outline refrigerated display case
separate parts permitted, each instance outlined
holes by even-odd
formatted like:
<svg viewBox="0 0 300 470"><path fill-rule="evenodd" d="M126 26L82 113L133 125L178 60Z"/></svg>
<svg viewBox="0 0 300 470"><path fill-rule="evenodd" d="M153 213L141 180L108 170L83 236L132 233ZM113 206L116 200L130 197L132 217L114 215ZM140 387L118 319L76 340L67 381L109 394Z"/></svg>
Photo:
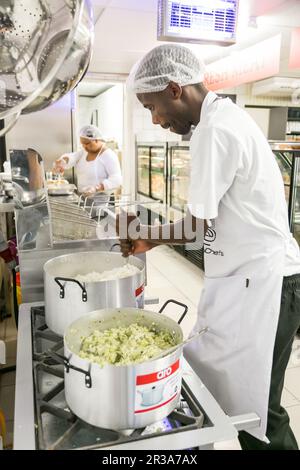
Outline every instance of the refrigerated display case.
<svg viewBox="0 0 300 470"><path fill-rule="evenodd" d="M137 193L157 201L165 201L166 197L166 164L167 146L164 144L147 144L137 143L137 166L138 170L137 179Z"/></svg>
<svg viewBox="0 0 300 470"><path fill-rule="evenodd" d="M147 206L143 215L144 220L151 220L151 215L149 212L162 223L174 222L183 216L188 198L188 194L190 167L190 160L189 147L187 143L175 143L169 142L165 144L161 143L147 143L137 142L137 191L138 195L161 202L164 206L172 209L162 216L161 214L156 214L155 210ZM203 250L188 250L185 245L174 245L174 249L198 266L203 270Z"/></svg>
<svg viewBox="0 0 300 470"><path fill-rule="evenodd" d="M150 181L149 177L150 165L150 155L149 148L145 146L138 146L138 152L137 163L138 173L137 177L138 183L138 193L146 196L150 196Z"/></svg>
<svg viewBox="0 0 300 470"><path fill-rule="evenodd" d="M285 188L285 193L288 206L288 212L290 229L298 243L300 246L300 144L293 142L280 142L272 141L270 144L281 171Z"/></svg>
<svg viewBox="0 0 300 470"><path fill-rule="evenodd" d="M150 154L150 183L151 197L156 200L164 201L165 197L165 172L166 148L156 147L152 147Z"/></svg>
<svg viewBox="0 0 300 470"><path fill-rule="evenodd" d="M185 146L170 146L169 151L170 171L169 169L170 179L170 192L169 196L170 202L170 206L176 209L183 211L188 199L188 192L190 176L190 158L189 147Z"/></svg>
<svg viewBox="0 0 300 470"><path fill-rule="evenodd" d="M191 163L191 159L189 147L186 143L175 143L173 144L169 144L168 151L168 158L167 158L169 170L168 169L169 178L168 205L172 208L178 211L181 211L184 216L188 200L188 194L190 178ZM186 245L174 245L173 248L194 264L204 271L204 262L203 249L190 250Z"/></svg>

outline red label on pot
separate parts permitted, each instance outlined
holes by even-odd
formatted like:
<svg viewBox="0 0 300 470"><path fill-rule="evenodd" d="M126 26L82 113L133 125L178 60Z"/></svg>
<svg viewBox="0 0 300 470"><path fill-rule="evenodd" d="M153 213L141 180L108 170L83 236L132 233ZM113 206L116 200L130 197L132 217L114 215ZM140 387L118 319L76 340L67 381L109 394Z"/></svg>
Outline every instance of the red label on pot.
<svg viewBox="0 0 300 470"><path fill-rule="evenodd" d="M168 404L177 398L180 392L181 386L181 379L180 360L177 360L175 363L161 370L148 374L136 376L135 408L135 414L148 412L162 407Z"/></svg>
<svg viewBox="0 0 300 470"><path fill-rule="evenodd" d="M139 376L137 376L136 380L136 384L138 385L147 384L158 381L162 380L169 377L175 372L179 369L179 358L175 363L167 368L157 372L145 375Z"/></svg>
<svg viewBox="0 0 300 470"><path fill-rule="evenodd" d="M144 306L144 284L135 290L135 294L136 300L135 299L136 307L137 308L141 308L141 310Z"/></svg>
<svg viewBox="0 0 300 470"><path fill-rule="evenodd" d="M140 296L144 291L144 285L142 285L142 286L137 289L136 288L135 295L136 297Z"/></svg>

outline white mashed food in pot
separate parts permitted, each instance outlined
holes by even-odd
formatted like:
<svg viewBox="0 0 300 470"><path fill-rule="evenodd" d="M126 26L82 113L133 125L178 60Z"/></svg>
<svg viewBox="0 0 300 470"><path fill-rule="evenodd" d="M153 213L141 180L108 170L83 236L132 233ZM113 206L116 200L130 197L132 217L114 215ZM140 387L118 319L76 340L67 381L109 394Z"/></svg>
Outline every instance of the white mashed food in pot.
<svg viewBox="0 0 300 470"><path fill-rule="evenodd" d="M89 336L83 337L79 354L81 358L86 359L101 366L109 364L121 366L145 362L158 355L164 350L168 349L177 344L175 333L165 330L156 331L154 327L151 328L135 323L127 327L120 327L103 330L96 330Z"/></svg>
<svg viewBox="0 0 300 470"><path fill-rule="evenodd" d="M84 275L79 274L74 278L80 282L94 282L114 280L128 277L140 272L139 268L129 263L123 266L115 268L111 270L100 272L102 273L96 272L91 272Z"/></svg>

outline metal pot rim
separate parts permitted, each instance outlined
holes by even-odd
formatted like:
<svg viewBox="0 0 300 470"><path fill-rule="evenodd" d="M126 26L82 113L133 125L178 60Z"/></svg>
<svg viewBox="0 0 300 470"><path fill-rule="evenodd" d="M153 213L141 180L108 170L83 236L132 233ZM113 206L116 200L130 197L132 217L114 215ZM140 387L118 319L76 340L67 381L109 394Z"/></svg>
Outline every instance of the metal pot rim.
<svg viewBox="0 0 300 470"><path fill-rule="evenodd" d="M81 252L61 255L50 259L44 264L43 268L43 272L51 276L57 276L57 273L49 272L52 267L57 263L71 261L77 257L81 256L82 257L91 256L94 258L98 255L104 256L117 259L119 258L124 260L121 253L118 253L106 251L84 251L86 252ZM145 270L145 263L140 259L135 256L129 256L128 260L129 264L136 266L142 274ZM105 282L115 282L115 280L108 281L89 281L91 282L86 281L85 284L89 285L94 284ZM65 275L63 273L58 275L66 278L71 276ZM129 277L117 279L120 281L123 279L128 279L131 275L127 276Z"/></svg>
<svg viewBox="0 0 300 470"><path fill-rule="evenodd" d="M120 316L120 313L139 313L142 315L148 315L153 318L153 321L165 319L166 323L170 323L172 327L172 331L176 331L178 334L178 345L183 339L183 333L182 329L178 323L172 319L159 313L148 310L134 308L130 308L122 307L124 308L104 309L96 310L79 318L70 324L67 328L64 335L64 347L67 348L70 353L76 357L76 359L89 366L102 371L109 369L127 369L131 367L136 368L152 362L156 364L163 364L169 358L178 356L179 350L182 354L182 348L179 348L171 353L157 360L150 359L143 362L120 366L111 364L107 364L102 367L98 364L82 358L78 354L70 344L67 337L71 334L72 336L72 329L77 329L82 322L87 323L92 323L92 321L96 321L96 317L101 314L111 312L112 319L116 314ZM166 324L165 328L170 329ZM79 329L77 334L81 334Z"/></svg>

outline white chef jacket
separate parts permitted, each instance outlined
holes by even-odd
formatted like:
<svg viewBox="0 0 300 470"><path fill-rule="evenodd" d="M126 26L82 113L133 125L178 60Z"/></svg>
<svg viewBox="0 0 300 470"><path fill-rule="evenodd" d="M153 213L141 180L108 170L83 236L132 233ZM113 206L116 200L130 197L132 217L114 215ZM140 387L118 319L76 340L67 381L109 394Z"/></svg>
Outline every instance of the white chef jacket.
<svg viewBox="0 0 300 470"><path fill-rule="evenodd" d="M204 238L205 275L204 284L198 310L197 321L191 335L207 325L210 329L205 335L186 346L185 355L190 364L227 414L233 416L254 412L261 418L261 425L247 432L258 438L267 442L266 435L271 374L274 346L280 308L283 275L300 273L300 257L299 248L289 231L287 208L282 177L274 156L262 132L249 115L228 99L216 100L216 94L209 92L202 105L200 120L191 140L191 181L189 193L189 208L192 214L201 219L209 219L212 223Z"/></svg>
<svg viewBox="0 0 300 470"><path fill-rule="evenodd" d="M59 159L61 159L65 156L69 157L69 161L65 168L69 169L75 166L76 168L78 187L79 192L88 192L96 188L99 184L103 184L105 190L111 190L116 189L122 185L122 177L120 165L117 155L111 149L107 149L94 160L90 162L86 160L88 153L83 149L77 152L65 154Z"/></svg>
<svg viewBox="0 0 300 470"><path fill-rule="evenodd" d="M217 277L256 273L261 269L265 272L274 272L279 264L279 255L284 245L285 257L284 275L300 274L300 254L298 245L289 230L287 207L282 176L274 156L263 133L251 117L229 99L216 100L217 95L209 91L202 105L200 122L195 129L190 143L191 169L188 207L190 211L195 217L212 220L212 226L205 235L204 246L205 271L207 277Z"/></svg>

